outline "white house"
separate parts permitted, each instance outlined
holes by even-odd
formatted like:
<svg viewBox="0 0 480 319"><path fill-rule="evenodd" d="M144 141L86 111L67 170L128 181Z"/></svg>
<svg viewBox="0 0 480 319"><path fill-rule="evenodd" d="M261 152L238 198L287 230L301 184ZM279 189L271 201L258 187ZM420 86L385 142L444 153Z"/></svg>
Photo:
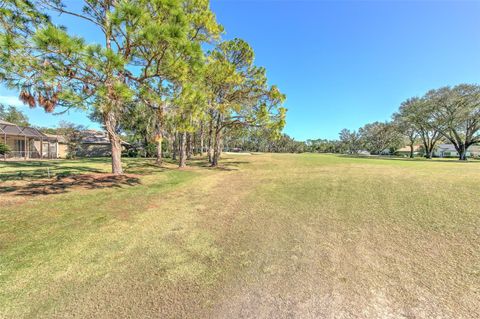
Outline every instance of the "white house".
<svg viewBox="0 0 480 319"><path fill-rule="evenodd" d="M432 154L436 157L458 157L459 155L455 148L453 144L439 144L435 147L434 154ZM468 149L466 155L468 157L480 157L480 146L476 145L471 145Z"/></svg>

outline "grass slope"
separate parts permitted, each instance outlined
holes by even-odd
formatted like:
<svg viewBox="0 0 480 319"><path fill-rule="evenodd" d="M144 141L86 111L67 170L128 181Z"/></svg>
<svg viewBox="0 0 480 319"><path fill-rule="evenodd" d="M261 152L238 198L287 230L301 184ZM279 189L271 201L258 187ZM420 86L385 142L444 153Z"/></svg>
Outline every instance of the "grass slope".
<svg viewBox="0 0 480 319"><path fill-rule="evenodd" d="M0 164L0 317L10 318L121 317L223 317L311 317L362 318L369 317L468 318L479 317L480 244L479 240L480 212L480 164L476 163L349 158L327 155L264 155L228 156L223 169L209 170L199 160L188 170L177 170L171 164L161 169L144 160L126 160L126 171L136 179L135 183L113 183L105 187L77 186L72 182L55 194L38 192L29 194L23 191L33 183L45 185L45 167L50 167L51 174L61 177L68 174L108 172L109 163L102 159Z"/></svg>

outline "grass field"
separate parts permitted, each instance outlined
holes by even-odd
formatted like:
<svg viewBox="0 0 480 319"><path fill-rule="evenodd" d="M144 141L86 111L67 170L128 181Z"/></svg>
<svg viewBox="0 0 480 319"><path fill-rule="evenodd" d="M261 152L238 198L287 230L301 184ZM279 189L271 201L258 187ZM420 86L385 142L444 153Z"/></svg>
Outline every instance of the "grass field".
<svg viewBox="0 0 480 319"><path fill-rule="evenodd" d="M0 163L0 318L239 318L479 318L480 312L480 162L470 162L351 158L328 155L259 155L227 155L221 169L210 169L199 159L189 169L179 170L169 163L160 169L147 160L125 159L126 178L104 177L101 173L110 170L106 159L40 162Z"/></svg>

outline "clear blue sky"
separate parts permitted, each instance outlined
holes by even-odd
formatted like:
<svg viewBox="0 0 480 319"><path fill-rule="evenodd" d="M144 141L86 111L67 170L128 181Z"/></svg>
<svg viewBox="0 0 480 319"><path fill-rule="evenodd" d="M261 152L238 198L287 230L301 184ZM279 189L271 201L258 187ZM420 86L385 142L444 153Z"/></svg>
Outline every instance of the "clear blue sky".
<svg viewBox="0 0 480 319"><path fill-rule="evenodd" d="M220 23L226 27L226 38L240 37L248 41L256 51L256 64L266 66L270 82L278 85L287 96L286 105L288 109L286 133L300 140L311 138L336 138L343 127L356 129L369 121L387 120L403 100L409 97L423 94L428 89L465 82L480 83L480 2L468 1L354 1L222 0L214 0L211 5ZM31 122L36 125L53 126L61 119L88 125L88 120L82 112L73 112L60 116L44 114L39 110L26 110ZM74 32L83 33L72 21L65 20L61 21ZM0 87L0 101L16 94Z"/></svg>

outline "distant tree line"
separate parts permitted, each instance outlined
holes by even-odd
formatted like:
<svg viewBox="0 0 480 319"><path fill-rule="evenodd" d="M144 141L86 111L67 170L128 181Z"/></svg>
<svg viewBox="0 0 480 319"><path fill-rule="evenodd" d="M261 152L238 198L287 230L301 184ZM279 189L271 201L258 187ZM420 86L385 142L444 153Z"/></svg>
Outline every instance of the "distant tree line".
<svg viewBox="0 0 480 319"><path fill-rule="evenodd" d="M466 160L467 149L471 146L480 143L480 86L469 84L462 84L452 87L445 87L428 91L424 96L409 98L401 104L397 112L393 113L391 121L369 123L357 130L341 129L338 140L312 139L305 141L297 141L285 134L279 140L272 140L266 130L252 130L234 135L230 139L229 145L242 150L269 152L290 152L294 153L305 152L358 154L362 151L375 155L386 154L392 155L397 153L398 149L409 146L409 157L414 157L415 146L421 144L420 150L427 159L432 158L435 148L439 142L451 143L455 148L460 160Z"/></svg>
<svg viewBox="0 0 480 319"><path fill-rule="evenodd" d="M339 139L343 154L344 153L353 154L357 154L361 151L366 151L373 155L390 154L394 154L396 150L404 146L404 138L401 132L394 122L373 122L365 125L357 131L353 130L343 129L339 134Z"/></svg>
<svg viewBox="0 0 480 319"><path fill-rule="evenodd" d="M425 158L432 158L436 146L441 141L452 144L455 148L460 160L467 160L466 154L469 147L480 142L480 86L469 84L461 84L453 87L444 87L428 91L424 96L409 98L400 105L399 109L392 117L392 121L383 123L377 122L365 125L357 131L343 130L339 133L340 141L346 146L349 153L354 154L363 149L375 154L380 154L384 152L392 154L400 147L408 145L410 149L410 157L414 157L414 146L421 143Z"/></svg>

